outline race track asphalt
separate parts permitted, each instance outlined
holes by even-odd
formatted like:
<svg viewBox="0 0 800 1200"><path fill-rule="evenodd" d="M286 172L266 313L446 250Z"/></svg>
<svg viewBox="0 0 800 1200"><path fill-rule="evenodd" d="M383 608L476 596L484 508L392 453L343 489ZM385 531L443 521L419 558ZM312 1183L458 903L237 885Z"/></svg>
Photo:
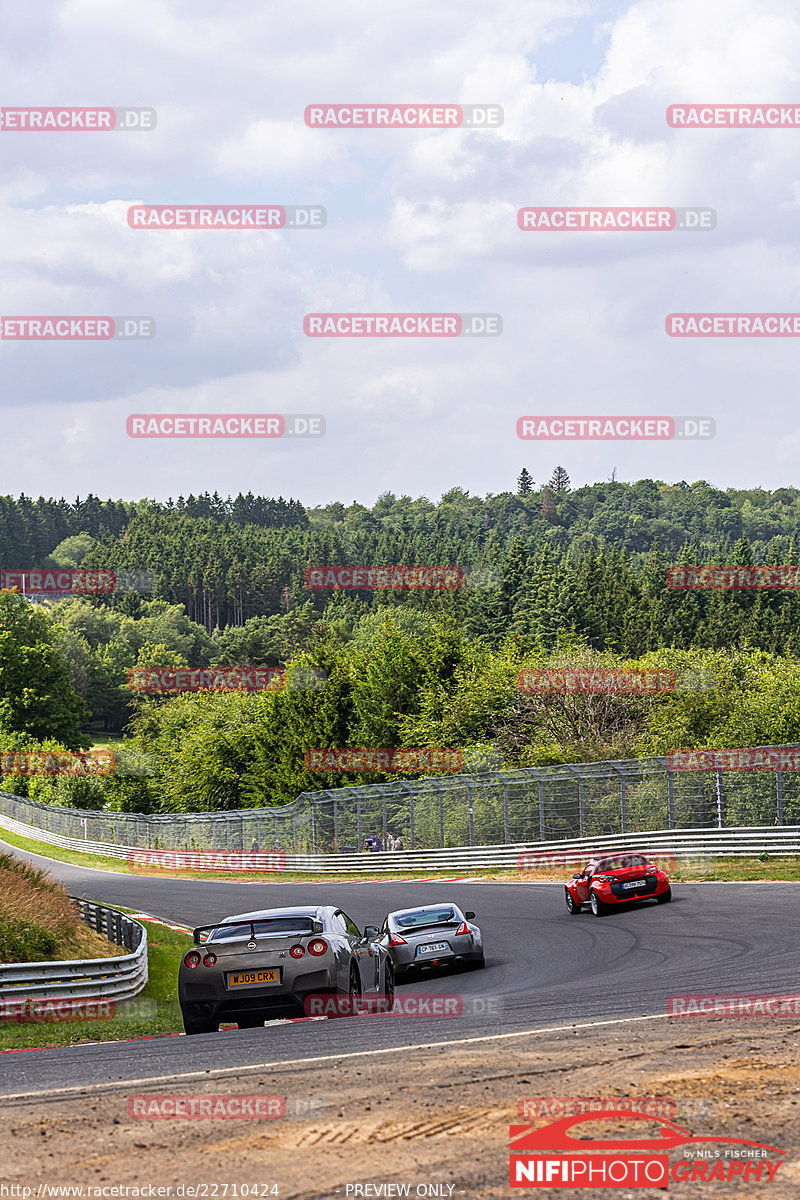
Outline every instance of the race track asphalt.
<svg viewBox="0 0 800 1200"><path fill-rule="evenodd" d="M337 903L361 926L381 923L387 910L448 899L475 911L484 934L487 968L476 972L443 971L398 988L398 995L458 995L464 1003L464 1014L453 1018L381 1017L274 1024L260 1029L100 1044L0 1055L0 1096L49 1092L136 1080L140 1084L177 1077L364 1052L415 1046L589 1022L665 1014L667 996L680 993L737 994L796 992L800 912L796 883L678 884L669 905L650 903L598 919L587 910L575 918L566 913L561 884L485 883L349 883L281 884L175 880L96 871L46 859L0 844L62 879L71 894L147 913L182 925L197 926L234 913L289 904Z"/></svg>

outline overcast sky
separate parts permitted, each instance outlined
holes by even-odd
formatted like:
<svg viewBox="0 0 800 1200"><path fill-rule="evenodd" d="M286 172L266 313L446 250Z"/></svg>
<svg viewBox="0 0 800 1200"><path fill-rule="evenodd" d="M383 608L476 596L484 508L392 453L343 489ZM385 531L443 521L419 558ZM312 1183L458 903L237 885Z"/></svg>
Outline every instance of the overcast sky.
<svg viewBox="0 0 800 1200"><path fill-rule="evenodd" d="M4 11L2 106L146 106L158 110L154 132L0 132L0 311L4 315L150 315L158 331L151 341L93 343L2 340L1 490L8 493L163 498L208 490L293 496L308 504L373 500L383 491L437 497L457 484L476 494L512 490L523 465L542 483L561 462L575 485L609 478L708 479L719 487L796 485L800 438L796 338L671 339L663 326L668 312L800 312L796 227L800 213L800 129L671 129L664 110L677 102L800 102L800 23L795 2L558 0L415 0L384 6L365 0L266 2L261 0L41 0ZM323 413L328 433L315 440L132 440L125 419L135 413ZM711 415L717 436L704 442L522 442L515 431L518 416L533 415ZM303 123L306 105L353 102L499 103L506 119L497 130L311 129ZM499 338L311 339L302 330L310 312L499 312L505 326ZM132 230L126 222L130 204L324 204L329 220L322 230ZM515 217L520 206L711 206L718 216L712 232L521 232Z"/></svg>

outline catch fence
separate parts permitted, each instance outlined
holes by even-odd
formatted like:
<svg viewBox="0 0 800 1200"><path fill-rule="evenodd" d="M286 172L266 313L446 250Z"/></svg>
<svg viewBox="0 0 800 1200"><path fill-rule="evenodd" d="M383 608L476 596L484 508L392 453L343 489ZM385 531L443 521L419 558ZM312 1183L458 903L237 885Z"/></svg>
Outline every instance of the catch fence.
<svg viewBox="0 0 800 1200"><path fill-rule="evenodd" d="M350 854L364 850L366 839L376 834L385 846L387 834L401 839L405 851L556 842L660 830L714 829L799 825L800 821L800 772L781 769L778 758L775 771L674 770L664 757L490 771L473 775L448 775L302 793L291 805L202 813L146 814L82 810L53 806L0 791L0 813L9 820L69 839L142 849L281 851L286 854Z"/></svg>

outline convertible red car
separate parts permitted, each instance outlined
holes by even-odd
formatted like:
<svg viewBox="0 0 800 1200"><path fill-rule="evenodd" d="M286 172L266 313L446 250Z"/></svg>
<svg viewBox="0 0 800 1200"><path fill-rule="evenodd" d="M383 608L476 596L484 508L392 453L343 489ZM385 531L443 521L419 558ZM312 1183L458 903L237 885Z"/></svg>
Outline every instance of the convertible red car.
<svg viewBox="0 0 800 1200"><path fill-rule="evenodd" d="M565 885L565 899L568 912L573 915L580 913L584 904L588 903L594 915L600 917L619 906L654 898L660 905L671 901L671 888L667 874L638 853L617 853L594 858Z"/></svg>

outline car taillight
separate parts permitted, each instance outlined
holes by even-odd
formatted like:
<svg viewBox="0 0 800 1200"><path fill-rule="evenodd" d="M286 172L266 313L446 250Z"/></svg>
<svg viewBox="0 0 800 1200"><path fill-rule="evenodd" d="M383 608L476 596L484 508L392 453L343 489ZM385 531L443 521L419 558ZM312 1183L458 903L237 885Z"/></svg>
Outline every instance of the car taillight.
<svg viewBox="0 0 800 1200"><path fill-rule="evenodd" d="M215 965L217 960L216 955L212 952L208 952L203 958L203 962L206 967L211 967Z"/></svg>
<svg viewBox="0 0 800 1200"><path fill-rule="evenodd" d="M327 943L322 939L315 939L309 943L308 947L309 953L315 956L320 956L326 953L328 949Z"/></svg>
<svg viewBox="0 0 800 1200"><path fill-rule="evenodd" d="M401 937L394 933L392 933L390 937L389 944L391 946L396 946L407 945L407 941Z"/></svg>
<svg viewBox="0 0 800 1200"><path fill-rule="evenodd" d="M305 953L304 946L298 944L291 947L289 952L291 957L298 959L303 957Z"/></svg>
<svg viewBox="0 0 800 1200"><path fill-rule="evenodd" d="M595 877L596 881L601 882L613 883L618 882L617 877L610 875L601 875Z"/></svg>
<svg viewBox="0 0 800 1200"><path fill-rule="evenodd" d="M456 936L468 934L470 932L468 925L465 920L459 926L456 931Z"/></svg>
<svg viewBox="0 0 800 1200"><path fill-rule="evenodd" d="M201 956L199 952L193 950L186 955L184 961L185 966L191 969L197 968L201 961Z"/></svg>

